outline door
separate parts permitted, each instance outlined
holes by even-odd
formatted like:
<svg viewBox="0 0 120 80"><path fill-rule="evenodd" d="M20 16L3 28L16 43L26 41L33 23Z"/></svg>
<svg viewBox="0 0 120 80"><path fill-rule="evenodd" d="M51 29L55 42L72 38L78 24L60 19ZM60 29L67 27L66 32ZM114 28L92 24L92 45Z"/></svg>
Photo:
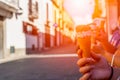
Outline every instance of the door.
<svg viewBox="0 0 120 80"><path fill-rule="evenodd" d="M0 58L3 58L3 22L4 21L0 20Z"/></svg>

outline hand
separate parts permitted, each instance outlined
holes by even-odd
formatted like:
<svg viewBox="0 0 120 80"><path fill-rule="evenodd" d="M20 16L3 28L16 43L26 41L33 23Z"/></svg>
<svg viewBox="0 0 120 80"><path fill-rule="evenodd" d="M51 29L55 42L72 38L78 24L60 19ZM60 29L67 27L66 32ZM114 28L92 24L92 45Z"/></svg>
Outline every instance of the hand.
<svg viewBox="0 0 120 80"><path fill-rule="evenodd" d="M97 33L95 37L95 39L101 42L101 43L105 43L108 42L108 36L105 32L101 31Z"/></svg>
<svg viewBox="0 0 120 80"><path fill-rule="evenodd" d="M107 80L109 77L111 72L111 68L109 64L108 64L106 59L100 55L98 54L91 53L91 58L83 58L81 55L82 51L79 50L78 52L81 52L77 54L79 54L79 57L82 57L78 60L77 64L78 64L80 68L79 71L84 74L83 75L80 79L81 80L90 80L88 79L93 80Z"/></svg>
<svg viewBox="0 0 120 80"><path fill-rule="evenodd" d="M93 44L95 45L92 45L91 51L94 51L92 52L104 55L105 53L105 51L103 47L101 46L103 45L98 44L100 45Z"/></svg>

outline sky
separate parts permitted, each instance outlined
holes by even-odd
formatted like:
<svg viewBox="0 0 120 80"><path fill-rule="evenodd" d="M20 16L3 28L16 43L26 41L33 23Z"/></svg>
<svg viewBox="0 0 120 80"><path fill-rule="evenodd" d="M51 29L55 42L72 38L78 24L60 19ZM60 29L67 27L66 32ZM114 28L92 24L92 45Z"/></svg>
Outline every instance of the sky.
<svg viewBox="0 0 120 80"><path fill-rule="evenodd" d="M69 14L73 19L75 23L75 25L83 24L87 24L92 22L92 14L94 10L94 0L64 0L64 7Z"/></svg>

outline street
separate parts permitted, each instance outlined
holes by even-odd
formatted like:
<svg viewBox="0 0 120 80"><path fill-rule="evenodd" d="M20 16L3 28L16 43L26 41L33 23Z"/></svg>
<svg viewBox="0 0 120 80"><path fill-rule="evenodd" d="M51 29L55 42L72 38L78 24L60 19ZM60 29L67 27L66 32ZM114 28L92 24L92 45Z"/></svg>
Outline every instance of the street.
<svg viewBox="0 0 120 80"><path fill-rule="evenodd" d="M45 51L46 54L45 55L43 51L39 56L38 54L32 55L28 55L28 57L14 61L9 62L1 64L0 65L0 80L79 80L79 78L81 75L78 70L79 70L79 69L76 63L78 59L77 55L76 55L75 51L71 51L73 52L70 51L75 49L73 45L68 45L67 47L67 44L64 48L64 46L56 48L50 50L50 49ZM53 52L54 57L50 56L50 54L51 56L53 51L54 53ZM62 54L61 55L59 51L61 51ZM45 57L41 57L41 55L43 56L47 56ZM62 56L62 55L66 55L67 56ZM58 53L60 54L57 54ZM58 55L60 56L57 56ZM72 56L69 56L70 55Z"/></svg>

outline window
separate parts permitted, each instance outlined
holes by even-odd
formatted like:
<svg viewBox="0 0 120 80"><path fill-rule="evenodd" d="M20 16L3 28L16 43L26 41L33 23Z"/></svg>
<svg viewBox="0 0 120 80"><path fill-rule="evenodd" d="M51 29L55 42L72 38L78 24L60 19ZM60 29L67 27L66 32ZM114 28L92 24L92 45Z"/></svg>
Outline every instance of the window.
<svg viewBox="0 0 120 80"><path fill-rule="evenodd" d="M38 6L38 2L35 0L29 0L29 19L30 21L34 21L34 19L38 19L38 11L39 13L38 9L39 10Z"/></svg>

